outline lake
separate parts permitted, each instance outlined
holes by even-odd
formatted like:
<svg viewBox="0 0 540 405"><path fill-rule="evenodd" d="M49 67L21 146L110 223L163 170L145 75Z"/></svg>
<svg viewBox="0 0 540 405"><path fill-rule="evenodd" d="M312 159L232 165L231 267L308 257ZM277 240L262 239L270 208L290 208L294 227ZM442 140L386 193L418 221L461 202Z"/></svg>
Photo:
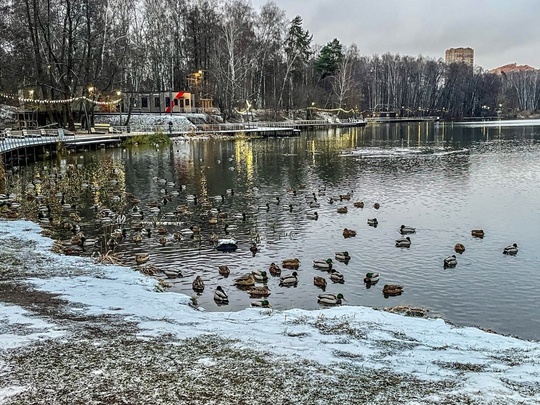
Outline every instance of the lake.
<svg viewBox="0 0 540 405"><path fill-rule="evenodd" d="M313 284L314 276L323 276L327 281L326 293L343 293L347 304L380 308L407 305L429 309L430 313L459 325L476 326L529 339L540 339L540 263L535 242L540 223L540 146L540 122L528 122L452 124L434 123L371 124L366 127L304 132L298 137L261 139L210 139L174 140L171 146L145 145L72 153L55 160L42 161L7 173L7 191L32 198L20 198L22 215L38 221L38 207L48 204L53 222L52 238L63 240L68 253L76 253L77 246L70 244L74 224L90 239L97 239L96 247L86 246L83 255L107 251L106 243L115 227L125 230L114 249L125 263L137 269L135 254L150 253L149 263L159 270L181 270L184 278L168 279L160 272L156 276L170 284L169 291L193 295L192 282L198 274L206 285L197 302L208 311L235 311L249 306L254 299L233 284L235 278L255 270L267 271L271 263L290 258L299 258L298 283L292 287L279 286L279 278L268 275L269 301L274 309L318 308L317 295L323 291ZM313 267L312 260L332 258L336 269L344 275L344 283L331 283L328 272ZM214 249L213 238L231 236L237 240L239 249L228 254ZM417 228L409 248L395 247L401 224ZM229 294L229 305L217 305L212 295L219 284ZM385 296L381 291L385 284L400 284L405 288L400 296ZM192 226L200 227L200 235L174 237L175 233ZM364 278L369 271L381 274L378 284L365 285ZM143 221L143 241L134 242L134 224ZM334 253L347 250L351 258L346 264L335 260ZM516 242L519 248L517 255L503 255L503 248ZM455 253L458 265L445 269L443 260ZM107 223L105 207L111 210L110 217L120 216L119 225ZM484 229L484 239L471 236L471 229ZM218 266L229 266L229 278L219 275ZM356 231L356 237L343 238L344 227ZM456 242L466 246L462 255L454 252ZM377 218L378 227L367 226L367 219ZM249 248L253 242L259 249L254 256ZM364 208L355 208L354 202L364 201ZM339 197L348 194L352 198L340 201ZM282 274L290 274L293 270L282 269ZM318 220L308 215L316 211ZM347 213L336 212L346 206Z"/></svg>

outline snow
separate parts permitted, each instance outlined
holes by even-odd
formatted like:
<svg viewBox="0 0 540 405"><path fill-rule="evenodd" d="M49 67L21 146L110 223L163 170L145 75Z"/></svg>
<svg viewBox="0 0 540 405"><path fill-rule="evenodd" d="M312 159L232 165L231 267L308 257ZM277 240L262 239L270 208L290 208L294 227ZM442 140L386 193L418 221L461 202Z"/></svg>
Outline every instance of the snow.
<svg viewBox="0 0 540 405"><path fill-rule="evenodd" d="M250 308L234 313L199 312L190 305L191 297L169 292L155 292L156 280L124 267L94 264L90 259L60 256L49 251L53 241L39 235L39 225L23 221L0 221L0 251L12 240L23 240L25 247L19 253L24 260L37 252L47 257L44 270L50 271L50 277L35 277L25 280L38 290L57 294L72 305L72 310L89 315L120 315L127 321L136 323L138 340L145 341L156 337L173 335L180 340L210 335L233 340L238 348L271 353L276 357L315 362L322 366L350 365L407 375L427 382L448 381L458 382L451 391L432 396L429 400L444 403L444 395L467 395L480 403L534 403L540 402L540 343L490 333L474 328L453 326L439 319L409 317L365 307L341 306L311 311L299 309L283 311ZM18 306L0 303L0 352L32 344L36 341L65 339L69 331ZM0 404L24 389L14 382L11 387L0 387ZM204 368L212 368L219 360L207 356L199 359L198 364ZM0 375L7 373L0 362ZM68 271L74 267L84 269L79 272Z"/></svg>

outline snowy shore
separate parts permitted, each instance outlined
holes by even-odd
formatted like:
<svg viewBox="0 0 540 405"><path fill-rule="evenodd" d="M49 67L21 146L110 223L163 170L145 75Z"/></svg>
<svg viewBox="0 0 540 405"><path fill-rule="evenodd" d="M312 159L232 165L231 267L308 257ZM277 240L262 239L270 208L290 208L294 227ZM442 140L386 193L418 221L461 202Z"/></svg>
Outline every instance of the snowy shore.
<svg viewBox="0 0 540 405"><path fill-rule="evenodd" d="M46 403L51 404L79 403L92 404L266 404L362 403L377 404L531 404L540 402L540 344L468 328L452 326L439 319L413 318L364 307L343 306L310 311L296 309L285 311L251 308L235 313L210 313L190 306L190 297L174 293L156 291L156 280L124 267L96 264L86 258L56 255L50 251L53 241L39 235L39 225L24 221L0 221L0 404Z"/></svg>

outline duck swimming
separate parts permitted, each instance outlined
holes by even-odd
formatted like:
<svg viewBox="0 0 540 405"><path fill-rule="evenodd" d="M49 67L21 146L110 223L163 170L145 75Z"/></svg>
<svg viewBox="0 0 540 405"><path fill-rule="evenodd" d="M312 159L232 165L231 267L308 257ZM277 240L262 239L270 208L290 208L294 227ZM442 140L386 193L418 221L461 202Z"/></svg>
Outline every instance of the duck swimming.
<svg viewBox="0 0 540 405"><path fill-rule="evenodd" d="M293 272L292 274L281 277L279 285L282 286L290 286L295 285L298 283L297 272Z"/></svg>
<svg viewBox="0 0 540 405"><path fill-rule="evenodd" d="M518 247L516 243L513 244L504 248L503 253L509 255L516 255L518 251Z"/></svg>
<svg viewBox="0 0 540 405"><path fill-rule="evenodd" d="M252 307L259 307L266 308L270 308L272 307L268 300L264 299L266 300L253 301L251 304Z"/></svg>
<svg viewBox="0 0 540 405"><path fill-rule="evenodd" d="M344 294L338 293L337 295L333 294L325 293L327 294L322 294L318 295L318 303L328 305L340 305L345 299L343 295Z"/></svg>
<svg viewBox="0 0 540 405"><path fill-rule="evenodd" d="M281 274L281 269L279 266L272 262L270 266L269 267L269 271L272 276L280 276Z"/></svg>
<svg viewBox="0 0 540 405"><path fill-rule="evenodd" d="M385 285L382 291L385 296L392 296L401 295L403 291L403 286L399 285Z"/></svg>
<svg viewBox="0 0 540 405"><path fill-rule="evenodd" d="M370 218L372 219L367 219L367 223L369 226L376 227L378 226L378 222L377 218Z"/></svg>
<svg viewBox="0 0 540 405"><path fill-rule="evenodd" d="M314 278L314 285L323 289L323 291L325 290L327 283L326 279L324 277L316 276Z"/></svg>
<svg viewBox="0 0 540 405"><path fill-rule="evenodd" d="M444 263L443 263L445 268L451 267L455 267L457 264L457 259L455 255L452 255L444 259Z"/></svg>
<svg viewBox="0 0 540 405"><path fill-rule="evenodd" d="M298 258L294 258L292 259L284 259L282 262L282 267L290 269L298 269L300 264L300 262Z"/></svg>
<svg viewBox="0 0 540 405"><path fill-rule="evenodd" d="M379 273L371 272L367 272L364 279L364 283L369 284L374 284L378 282L379 280Z"/></svg>
<svg viewBox="0 0 540 405"><path fill-rule="evenodd" d="M252 297L267 297L272 294L271 293L267 285L260 287L253 287L248 290L248 294Z"/></svg>
<svg viewBox="0 0 540 405"><path fill-rule="evenodd" d="M471 231L471 235L474 237L479 238L483 238L484 236L485 235L483 230L481 229L475 229Z"/></svg>
<svg viewBox="0 0 540 405"><path fill-rule="evenodd" d="M256 282L260 282L265 283L268 281L268 277L266 271L253 270L251 274L252 274Z"/></svg>
<svg viewBox="0 0 540 405"><path fill-rule="evenodd" d="M459 243L457 243L454 247L455 252L460 254L464 252L465 250L465 246L463 244Z"/></svg>
<svg viewBox="0 0 540 405"><path fill-rule="evenodd" d="M357 233L357 232L351 229L345 228L344 228L343 232L343 236L344 238L355 237Z"/></svg>
<svg viewBox="0 0 540 405"><path fill-rule="evenodd" d="M404 237L406 238L401 238L396 240L395 245L397 247L404 247L409 248L411 244L411 241L409 237Z"/></svg>
<svg viewBox="0 0 540 405"><path fill-rule="evenodd" d="M335 283L344 283L344 278L343 274L338 271L334 269L333 269L329 271L331 281Z"/></svg>
<svg viewBox="0 0 540 405"><path fill-rule="evenodd" d="M333 262L331 258L327 258L329 259L318 259L313 261L313 267L324 270L330 270L332 267Z"/></svg>
<svg viewBox="0 0 540 405"><path fill-rule="evenodd" d="M348 262L349 261L351 257L347 251L342 251L344 252L335 252L335 256L336 260L344 262Z"/></svg>
<svg viewBox="0 0 540 405"><path fill-rule="evenodd" d="M227 294L223 289L221 286L217 286L215 291L214 294L214 300L218 303L227 303L229 302L229 298Z"/></svg>
<svg viewBox="0 0 540 405"><path fill-rule="evenodd" d="M219 268L219 274L225 277L228 277L230 273L230 269L225 265L221 265L217 268Z"/></svg>
<svg viewBox="0 0 540 405"><path fill-rule="evenodd" d="M199 293L203 291L205 287L205 285L203 281L200 276L197 276L193 282L192 283L192 288L195 292L199 292Z"/></svg>
<svg viewBox="0 0 540 405"><path fill-rule="evenodd" d="M255 283L255 279L252 274L246 274L234 280L234 284L238 287L250 287L254 285Z"/></svg>
<svg viewBox="0 0 540 405"><path fill-rule="evenodd" d="M415 233L417 229L409 226L401 225L400 230L399 230L401 234L408 234Z"/></svg>

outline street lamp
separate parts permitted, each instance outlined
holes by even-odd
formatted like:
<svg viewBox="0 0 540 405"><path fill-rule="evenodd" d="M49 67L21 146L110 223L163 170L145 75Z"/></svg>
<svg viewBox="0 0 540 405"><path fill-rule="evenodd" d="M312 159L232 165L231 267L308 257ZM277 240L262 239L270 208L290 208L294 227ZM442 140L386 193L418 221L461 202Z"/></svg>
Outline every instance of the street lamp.
<svg viewBox="0 0 540 405"><path fill-rule="evenodd" d="M121 127L122 125L122 101L120 100L119 104L118 102L119 108L119 115L120 121L119 123ZM118 91L117 89L116 94L118 97L119 98L121 97L122 93L119 89Z"/></svg>

